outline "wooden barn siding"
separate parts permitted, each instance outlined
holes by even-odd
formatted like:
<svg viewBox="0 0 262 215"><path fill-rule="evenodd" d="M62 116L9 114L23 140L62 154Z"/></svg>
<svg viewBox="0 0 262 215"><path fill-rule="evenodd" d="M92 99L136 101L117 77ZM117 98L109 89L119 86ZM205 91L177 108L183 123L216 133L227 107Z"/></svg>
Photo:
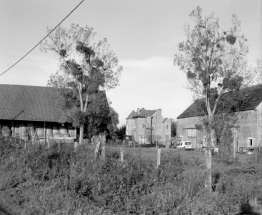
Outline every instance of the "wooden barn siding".
<svg viewBox="0 0 262 215"><path fill-rule="evenodd" d="M45 133L47 127L48 128L54 128L52 127L57 126L59 130L60 126L61 128L61 123L53 122L48 122L32 121L14 120L0 120L0 132L1 134L1 130L2 126L8 126L11 130L11 136L15 135L14 134L14 127L18 125L22 125L28 126L28 124L33 124L34 128L43 128Z"/></svg>
<svg viewBox="0 0 262 215"><path fill-rule="evenodd" d="M258 110L259 111L253 110L239 112L238 118L239 118L237 125L240 128L237 128L237 140L238 148L241 147L246 147L247 145L247 138L250 137L254 138L253 141L253 145L256 146L262 146L261 142L262 138L262 105L257 108ZM199 118L200 117L189 117L191 118L186 118L178 119L177 121L178 125L177 126L177 130L178 136L183 136L185 141L186 140L191 140L194 148L195 148L199 147L202 140L205 135L205 131L197 130L197 137L195 138L191 138L187 137L187 133L185 128L191 125L200 124L201 124Z"/></svg>

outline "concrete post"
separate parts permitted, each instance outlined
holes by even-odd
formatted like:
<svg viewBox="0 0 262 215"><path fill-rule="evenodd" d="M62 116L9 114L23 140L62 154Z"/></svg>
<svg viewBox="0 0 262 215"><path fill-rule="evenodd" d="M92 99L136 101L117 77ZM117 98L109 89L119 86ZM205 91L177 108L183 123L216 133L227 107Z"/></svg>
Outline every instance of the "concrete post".
<svg viewBox="0 0 262 215"><path fill-rule="evenodd" d="M158 148L157 151L157 169L159 167L161 159L161 148Z"/></svg>
<svg viewBox="0 0 262 215"><path fill-rule="evenodd" d="M123 147L121 147L120 150L120 160L122 164L124 161L124 155L125 151Z"/></svg>
<svg viewBox="0 0 262 215"><path fill-rule="evenodd" d="M74 151L76 152L78 146L78 142L74 142Z"/></svg>

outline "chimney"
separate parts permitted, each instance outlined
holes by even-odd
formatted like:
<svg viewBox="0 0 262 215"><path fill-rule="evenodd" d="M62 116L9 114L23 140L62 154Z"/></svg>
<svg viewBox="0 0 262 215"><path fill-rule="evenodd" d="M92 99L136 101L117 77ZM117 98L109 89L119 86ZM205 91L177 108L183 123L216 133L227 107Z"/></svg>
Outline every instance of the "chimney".
<svg viewBox="0 0 262 215"><path fill-rule="evenodd" d="M137 108L137 114L139 114L140 110L140 108Z"/></svg>
<svg viewBox="0 0 262 215"><path fill-rule="evenodd" d="M159 110L161 117L162 115L162 109L158 109L158 112Z"/></svg>

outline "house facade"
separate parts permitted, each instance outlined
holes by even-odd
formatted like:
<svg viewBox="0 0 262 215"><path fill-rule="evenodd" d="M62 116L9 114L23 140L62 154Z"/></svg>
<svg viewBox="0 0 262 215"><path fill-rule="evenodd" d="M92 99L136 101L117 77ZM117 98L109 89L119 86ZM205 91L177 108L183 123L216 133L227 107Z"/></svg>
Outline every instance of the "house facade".
<svg viewBox="0 0 262 215"><path fill-rule="evenodd" d="M46 140L48 138L56 140L59 139L68 140L65 142L74 142L74 139L77 138L79 132L77 128L73 127L71 123L59 123L62 115L62 110L57 105L57 101L61 96L57 88L33 86L13 85L0 84L0 136L8 137L31 138L36 137L36 136L42 140ZM95 99L99 99L100 103L106 103L108 107L106 95L104 91L99 91ZM89 105L98 104L96 103L91 101Z"/></svg>
<svg viewBox="0 0 262 215"><path fill-rule="evenodd" d="M162 115L162 111L161 109L153 110L147 110L143 108L138 108L137 111L132 111L129 115L126 120L126 135L131 135L135 141L144 144L150 143L151 141L155 142L156 141L160 142L171 141L171 119L165 118Z"/></svg>
<svg viewBox="0 0 262 215"><path fill-rule="evenodd" d="M235 113L236 117L233 128L233 132L235 136L236 140L236 146L239 151L239 147L262 147L262 85L258 85L239 90L239 93L241 96L239 99L239 104L241 104L239 107L238 112ZM186 109L182 114L177 117L177 134L179 139L186 140L190 140L194 148L201 148L202 144L206 144L206 132L201 125L202 123L203 112L202 112L196 107L199 106L199 101L196 101Z"/></svg>

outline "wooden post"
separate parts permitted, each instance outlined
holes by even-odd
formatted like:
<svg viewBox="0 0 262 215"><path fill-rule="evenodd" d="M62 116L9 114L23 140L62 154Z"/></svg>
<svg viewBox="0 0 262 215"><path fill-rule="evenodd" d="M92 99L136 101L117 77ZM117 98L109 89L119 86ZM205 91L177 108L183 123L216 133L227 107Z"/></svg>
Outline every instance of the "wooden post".
<svg viewBox="0 0 262 215"><path fill-rule="evenodd" d="M121 147L120 150L120 160L122 164L124 161L124 155L125 151L123 147Z"/></svg>
<svg viewBox="0 0 262 215"><path fill-rule="evenodd" d="M74 151L76 152L78 146L78 142L74 142Z"/></svg>
<svg viewBox="0 0 262 215"><path fill-rule="evenodd" d="M11 129L12 135L10 136L14 137L15 132L14 131L14 124L12 119L12 125Z"/></svg>
<svg viewBox="0 0 262 215"><path fill-rule="evenodd" d="M99 142L101 141L97 142L95 150L94 158L97 159L98 157L100 146L101 143Z"/></svg>
<svg viewBox="0 0 262 215"><path fill-rule="evenodd" d="M58 150L60 153L61 145L61 141L59 141L58 144Z"/></svg>
<svg viewBox="0 0 262 215"><path fill-rule="evenodd" d="M233 128L231 129L233 136L233 157L235 161L236 158L236 132L235 128Z"/></svg>
<svg viewBox="0 0 262 215"><path fill-rule="evenodd" d="M105 153L105 145L102 145L101 148L101 156L103 160L106 158Z"/></svg>
<svg viewBox="0 0 262 215"><path fill-rule="evenodd" d="M44 145L46 145L46 127L45 129L46 125L44 120Z"/></svg>
<svg viewBox="0 0 262 215"><path fill-rule="evenodd" d="M157 169L159 167L161 159L161 148L158 148L157 151Z"/></svg>
<svg viewBox="0 0 262 215"><path fill-rule="evenodd" d="M99 137L101 145L101 154L103 161L106 157L105 153L106 141L106 133L105 132L101 134L100 133Z"/></svg>

